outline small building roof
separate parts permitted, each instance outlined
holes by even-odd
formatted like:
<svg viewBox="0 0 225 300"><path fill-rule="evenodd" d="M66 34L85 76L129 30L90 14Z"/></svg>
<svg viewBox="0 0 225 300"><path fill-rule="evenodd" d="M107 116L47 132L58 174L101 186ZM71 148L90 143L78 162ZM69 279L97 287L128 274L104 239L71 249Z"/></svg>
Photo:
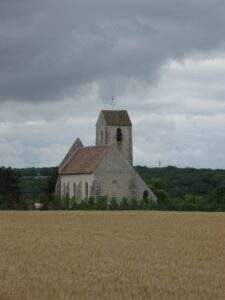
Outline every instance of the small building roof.
<svg viewBox="0 0 225 300"><path fill-rule="evenodd" d="M78 174L88 174L93 173L93 172L108 152L110 148L106 146L89 146L91 147L86 147L80 148L60 172L61 175Z"/></svg>
<svg viewBox="0 0 225 300"><path fill-rule="evenodd" d="M112 126L132 126L132 124L129 116L127 110L102 110L102 113L104 118L107 125Z"/></svg>

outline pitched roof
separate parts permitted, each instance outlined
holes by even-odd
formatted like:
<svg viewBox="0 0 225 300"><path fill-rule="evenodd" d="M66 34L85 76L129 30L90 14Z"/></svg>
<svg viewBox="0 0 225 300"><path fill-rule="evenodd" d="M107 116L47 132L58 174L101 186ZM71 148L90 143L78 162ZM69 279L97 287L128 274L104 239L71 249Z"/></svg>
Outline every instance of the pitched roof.
<svg viewBox="0 0 225 300"><path fill-rule="evenodd" d="M59 167L59 172L61 172L61 171L64 167L69 161L72 157L80 148L84 147L84 146L80 139L78 138L77 138L74 143L70 148L63 160L60 164Z"/></svg>
<svg viewBox="0 0 225 300"><path fill-rule="evenodd" d="M102 110L102 113L106 122L107 125L112 126L132 126L132 124L129 116L127 111L125 110Z"/></svg>
<svg viewBox="0 0 225 300"><path fill-rule="evenodd" d="M61 171L60 174L64 175L69 174L89 174L93 172L101 161L106 155L108 152L110 148L106 146L102 146L96 147L97 146L93 146L89 147L86 147L80 148L65 166Z"/></svg>

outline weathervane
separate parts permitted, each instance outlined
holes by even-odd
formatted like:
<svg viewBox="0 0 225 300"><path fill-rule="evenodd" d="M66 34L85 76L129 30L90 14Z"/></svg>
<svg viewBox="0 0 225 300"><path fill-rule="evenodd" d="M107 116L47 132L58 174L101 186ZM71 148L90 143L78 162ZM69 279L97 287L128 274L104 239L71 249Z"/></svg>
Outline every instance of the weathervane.
<svg viewBox="0 0 225 300"><path fill-rule="evenodd" d="M112 108L112 111L115 107L115 103L116 105L115 100L115 98L113 96L111 99L111 104L110 104Z"/></svg>

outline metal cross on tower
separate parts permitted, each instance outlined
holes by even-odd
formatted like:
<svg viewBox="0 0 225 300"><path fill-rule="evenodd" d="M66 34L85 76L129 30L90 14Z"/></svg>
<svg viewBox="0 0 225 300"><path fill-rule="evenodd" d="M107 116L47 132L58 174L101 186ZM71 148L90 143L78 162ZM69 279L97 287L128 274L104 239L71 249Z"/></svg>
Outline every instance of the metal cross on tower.
<svg viewBox="0 0 225 300"><path fill-rule="evenodd" d="M112 108L112 110L115 109L115 104L116 106L115 99L113 96L111 99L111 103L110 104Z"/></svg>

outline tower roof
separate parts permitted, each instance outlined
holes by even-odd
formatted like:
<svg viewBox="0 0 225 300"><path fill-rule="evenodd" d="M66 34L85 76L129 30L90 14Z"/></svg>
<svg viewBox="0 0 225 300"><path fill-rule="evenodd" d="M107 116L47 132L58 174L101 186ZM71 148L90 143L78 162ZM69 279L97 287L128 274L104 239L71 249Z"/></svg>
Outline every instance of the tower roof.
<svg viewBox="0 0 225 300"><path fill-rule="evenodd" d="M132 126L132 124L129 116L127 110L103 110L101 111L102 113L104 118L107 125L112 126Z"/></svg>

